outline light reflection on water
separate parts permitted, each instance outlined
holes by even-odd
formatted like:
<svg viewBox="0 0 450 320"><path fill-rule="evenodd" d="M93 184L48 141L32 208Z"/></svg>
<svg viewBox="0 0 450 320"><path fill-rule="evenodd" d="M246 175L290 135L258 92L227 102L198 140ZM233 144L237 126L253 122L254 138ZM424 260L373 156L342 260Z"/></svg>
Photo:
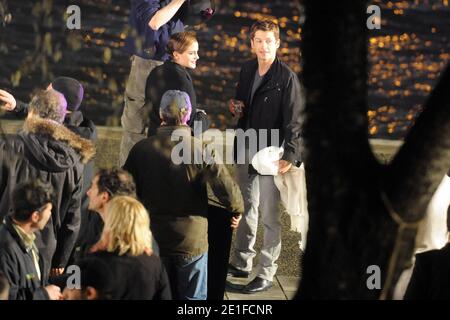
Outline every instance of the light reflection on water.
<svg viewBox="0 0 450 320"><path fill-rule="evenodd" d="M450 60L450 8L447 0L431 1L385 1L377 0L372 3L380 6L382 15L380 30L369 30L368 49L370 69L369 80L369 132L371 136L381 138L402 138L420 111L426 99L443 69ZM196 72L196 86L200 88L204 103L209 106L216 106L216 110L224 107L222 101L218 101L215 97L231 97L229 82L236 78L240 62L249 56L248 37L248 28L239 26L249 26L242 19L256 19L265 16L276 18L282 27L282 47L280 51L283 60L297 72L301 71L299 61L300 54L301 30L299 26L299 13L294 6L280 15L277 7L269 8L254 6L245 10L234 10L232 6L223 11L223 15L233 15L232 21L228 24L210 25L207 32L214 34L213 39L215 41L212 52L206 49L206 60ZM203 89L204 81L209 82L220 74L222 81ZM226 122L222 113L216 116L224 126ZM220 56L224 57L225 61L221 60Z"/></svg>
<svg viewBox="0 0 450 320"><path fill-rule="evenodd" d="M375 0L371 3L381 6L382 21L381 30L368 30L369 60L371 67L369 78L369 132L374 137L401 138L417 114L434 85L441 71L449 60L450 12L448 0L422 1L388 1ZM217 127L224 128L229 126L230 119L225 102L233 96L240 65L251 56L249 45L249 27L254 20L264 17L277 19L281 27L282 41L279 54L296 72L300 72L301 15L294 1L274 0L269 2L261 0L247 1L223 0L219 11L209 24L196 29L200 44L200 59L193 76L200 105L208 111ZM59 41L65 45L61 61L50 66L54 75L71 75L81 79L86 88L84 107L86 113L98 124L119 125L125 82L129 69L128 56L121 51L126 36L123 28L127 22L128 0L83 0L83 30L67 34L58 29L51 32L55 43ZM38 71L24 77L19 87L11 88L10 73L16 69L27 53L22 47L33 42L22 40L20 33L29 34L31 21L27 13L32 5L25 2L18 2L10 5L16 7L15 22L10 26L22 31L4 35L10 49L8 55L0 54L1 60L10 63L0 66L0 87L13 90L18 97L27 100L30 89L43 81ZM62 5L55 3L55 17L66 8Z"/></svg>
<svg viewBox="0 0 450 320"><path fill-rule="evenodd" d="M382 8L382 28L378 31L369 31L369 61L371 65L371 72L369 78L369 106L370 110L368 114L370 126L369 131L371 135L378 137L402 137L417 115L438 79L440 73L450 60L450 11L448 0L440 1L382 1L378 0L373 2Z"/></svg>

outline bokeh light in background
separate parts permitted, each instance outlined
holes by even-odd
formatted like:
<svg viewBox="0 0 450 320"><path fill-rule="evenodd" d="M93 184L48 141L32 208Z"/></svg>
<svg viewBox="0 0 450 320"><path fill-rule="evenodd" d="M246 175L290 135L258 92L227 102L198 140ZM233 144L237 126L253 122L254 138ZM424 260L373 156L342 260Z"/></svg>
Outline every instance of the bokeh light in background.
<svg viewBox="0 0 450 320"><path fill-rule="evenodd" d="M43 87L56 75L74 76L85 84L86 94L83 111L98 124L119 125L126 77L130 68L128 57L121 49L124 43L128 14L129 0L82 0L76 2L82 9L82 29L70 31L65 28L63 17L66 8L73 1L23 1L10 1L10 9L13 14L13 22L0 33L0 88L11 90L19 98L28 100L32 89L39 85ZM394 139L403 137L432 88L440 73L449 60L450 10L447 0L425 1L394 1L390 2L375 0L371 4L380 5L382 14L382 26L380 30L368 30L369 60L370 65L369 86L369 131L372 137ZM233 96L241 64L252 56L249 47L249 26L257 19L265 17L277 20L280 24L282 41L279 55L294 71L301 72L300 58L301 24L303 17L300 7L296 1L231 0L220 2L219 10L209 23L195 28L200 42L200 60L193 74L200 108L205 108L212 118L216 127L223 129L230 126L231 118L227 110L226 101ZM47 59L40 59L36 53L36 45L40 53L44 52ZM48 35L36 40L35 30Z"/></svg>
<svg viewBox="0 0 450 320"><path fill-rule="evenodd" d="M369 30L369 61L371 69L369 77L369 131L371 136L378 137L398 138L403 137L420 111L443 69L450 61L450 9L448 0L422 1L385 1L377 0L372 3L380 6L382 14L381 30Z"/></svg>

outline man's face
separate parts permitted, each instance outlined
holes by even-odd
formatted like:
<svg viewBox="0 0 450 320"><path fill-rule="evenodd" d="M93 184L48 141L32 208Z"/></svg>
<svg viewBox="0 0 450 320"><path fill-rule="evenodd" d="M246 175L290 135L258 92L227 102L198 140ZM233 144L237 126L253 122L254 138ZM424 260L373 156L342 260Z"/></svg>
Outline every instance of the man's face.
<svg viewBox="0 0 450 320"><path fill-rule="evenodd" d="M99 192L98 185L99 176L95 176L91 184L91 186L87 192L87 195L89 199L89 202L88 209L94 211L98 212L103 209L105 205L108 200L108 197L106 192Z"/></svg>
<svg viewBox="0 0 450 320"><path fill-rule="evenodd" d="M51 203L47 203L40 211L40 215L39 213L40 218L37 223L37 229L42 230L43 230L51 216L52 205Z"/></svg>
<svg viewBox="0 0 450 320"><path fill-rule="evenodd" d="M251 46L253 50L257 56L258 60L267 61L273 60L276 56L276 52L280 45L280 41L276 39L273 31L263 31L259 30L255 32L255 36L251 41Z"/></svg>

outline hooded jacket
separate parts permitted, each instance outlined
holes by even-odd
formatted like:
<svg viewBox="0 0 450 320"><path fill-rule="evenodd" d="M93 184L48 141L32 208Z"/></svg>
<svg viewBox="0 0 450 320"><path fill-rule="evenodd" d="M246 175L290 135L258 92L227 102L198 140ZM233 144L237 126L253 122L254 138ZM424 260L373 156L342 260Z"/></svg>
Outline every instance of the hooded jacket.
<svg viewBox="0 0 450 320"><path fill-rule="evenodd" d="M89 119L84 117L83 112L76 110L66 114L63 124L69 129L80 136L93 142L94 142L98 139L97 129L94 123ZM81 205L81 219L79 236L78 241L79 243L85 237L89 231L89 221L92 213L88 211L89 200L86 194L94 177L94 161L91 160L84 165L82 194ZM14 112L18 118L25 118L28 113L29 105L17 99L17 104Z"/></svg>
<svg viewBox="0 0 450 320"><path fill-rule="evenodd" d="M49 265L53 268L60 268L65 267L68 259L77 237L80 224L80 208L82 192L83 174L83 165L93 158L95 151L94 145L89 141L80 137L62 125L50 120L35 117L25 121L23 130L14 136L0 138L0 215L1 219L12 210L11 195L17 184L25 182L31 179L40 179L53 187L54 194L52 214L47 226L38 234L36 243L46 263L46 268L45 272L49 272Z"/></svg>

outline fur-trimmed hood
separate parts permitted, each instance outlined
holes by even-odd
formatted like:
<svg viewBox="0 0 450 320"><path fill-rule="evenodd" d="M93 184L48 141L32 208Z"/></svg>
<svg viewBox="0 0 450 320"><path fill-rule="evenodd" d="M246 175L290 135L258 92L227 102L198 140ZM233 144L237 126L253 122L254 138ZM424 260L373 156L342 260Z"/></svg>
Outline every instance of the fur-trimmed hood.
<svg viewBox="0 0 450 320"><path fill-rule="evenodd" d="M20 135L30 151L36 159L43 165L52 167L57 166L64 170L67 166L71 166L79 162L86 163L94 157L95 153L95 147L92 142L79 136L61 124L51 120L44 119L36 117L26 119L23 127L23 131Z"/></svg>

